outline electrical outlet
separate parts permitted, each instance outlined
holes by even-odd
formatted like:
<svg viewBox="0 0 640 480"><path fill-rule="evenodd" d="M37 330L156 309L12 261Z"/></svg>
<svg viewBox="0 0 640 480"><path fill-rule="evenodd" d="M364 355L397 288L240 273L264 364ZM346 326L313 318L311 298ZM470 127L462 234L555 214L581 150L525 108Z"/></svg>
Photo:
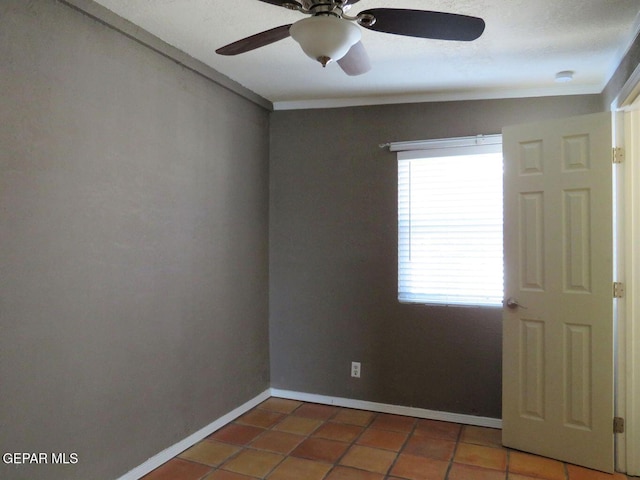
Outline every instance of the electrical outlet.
<svg viewBox="0 0 640 480"><path fill-rule="evenodd" d="M361 374L361 363L359 362L352 362L351 367L351 377L358 378L360 378Z"/></svg>

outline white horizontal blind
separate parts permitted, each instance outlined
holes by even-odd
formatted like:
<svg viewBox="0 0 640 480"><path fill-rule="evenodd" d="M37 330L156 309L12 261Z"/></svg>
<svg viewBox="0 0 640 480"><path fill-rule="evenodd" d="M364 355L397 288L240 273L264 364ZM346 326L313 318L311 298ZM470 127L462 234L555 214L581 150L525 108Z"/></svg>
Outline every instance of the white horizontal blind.
<svg viewBox="0 0 640 480"><path fill-rule="evenodd" d="M502 157L500 144L403 152L398 153L398 202L399 266L398 299L403 302L495 306L502 304L503 282Z"/></svg>

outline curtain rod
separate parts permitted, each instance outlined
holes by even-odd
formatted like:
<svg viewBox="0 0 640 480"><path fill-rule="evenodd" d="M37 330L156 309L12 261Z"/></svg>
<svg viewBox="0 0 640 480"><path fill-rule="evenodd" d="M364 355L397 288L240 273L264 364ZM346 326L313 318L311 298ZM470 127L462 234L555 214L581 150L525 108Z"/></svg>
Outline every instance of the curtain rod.
<svg viewBox="0 0 640 480"><path fill-rule="evenodd" d="M480 134L475 136L457 137L436 139L412 141L394 142L390 142L379 144L379 148L389 148L390 152L430 149L484 145L502 144L502 134L492 134L484 135Z"/></svg>

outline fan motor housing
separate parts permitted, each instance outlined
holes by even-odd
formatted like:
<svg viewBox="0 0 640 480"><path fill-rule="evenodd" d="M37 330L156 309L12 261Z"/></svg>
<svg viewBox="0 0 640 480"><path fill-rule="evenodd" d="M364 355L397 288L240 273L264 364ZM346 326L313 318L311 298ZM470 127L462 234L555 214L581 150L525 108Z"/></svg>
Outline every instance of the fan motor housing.
<svg viewBox="0 0 640 480"><path fill-rule="evenodd" d="M340 17L343 13L348 11L351 7L346 0L301 0L301 4L305 10L314 14L333 14Z"/></svg>

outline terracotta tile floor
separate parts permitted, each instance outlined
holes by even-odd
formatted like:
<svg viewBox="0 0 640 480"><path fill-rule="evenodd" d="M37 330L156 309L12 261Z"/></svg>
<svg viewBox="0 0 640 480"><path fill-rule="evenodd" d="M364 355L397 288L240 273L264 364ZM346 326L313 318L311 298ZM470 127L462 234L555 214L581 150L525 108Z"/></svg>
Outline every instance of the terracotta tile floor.
<svg viewBox="0 0 640 480"><path fill-rule="evenodd" d="M275 398L271 398L145 476L144 480L466 480L628 480L623 474L609 475L553 460L502 448L500 430L427 420Z"/></svg>

